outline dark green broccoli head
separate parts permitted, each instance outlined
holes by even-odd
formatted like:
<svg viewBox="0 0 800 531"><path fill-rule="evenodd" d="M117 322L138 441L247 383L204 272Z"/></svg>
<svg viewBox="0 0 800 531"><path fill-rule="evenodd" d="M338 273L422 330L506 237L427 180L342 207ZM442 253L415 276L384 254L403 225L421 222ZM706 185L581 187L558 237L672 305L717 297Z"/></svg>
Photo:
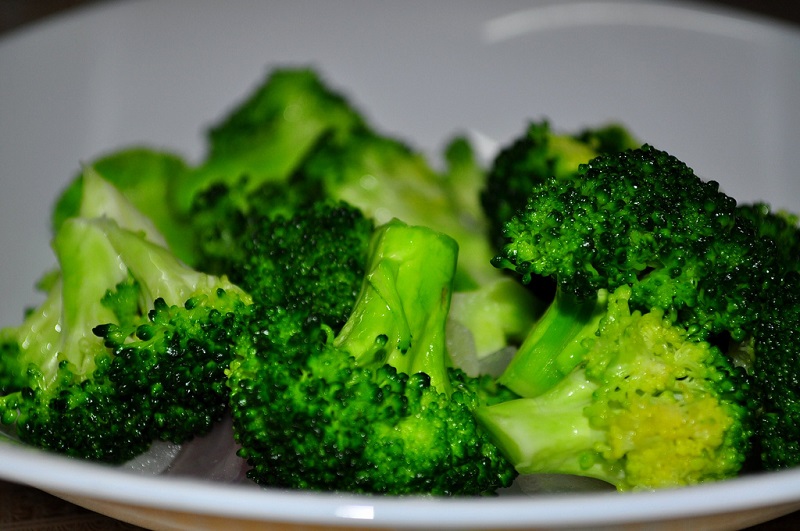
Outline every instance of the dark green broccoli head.
<svg viewBox="0 0 800 531"><path fill-rule="evenodd" d="M658 306L673 315L680 324L701 337L724 333L739 341L746 337L757 316L765 278L774 266L774 245L758 236L754 224L736 215L736 201L720 191L716 182L700 180L690 168L673 156L649 146L640 149L599 157L581 167L581 179L549 179L533 189L526 207L505 225L506 244L494 263L498 266L515 270L527 281L535 275L555 278L559 288L580 298L594 297L598 289L612 290L624 285L633 286L632 305L645 311Z"/></svg>
<svg viewBox="0 0 800 531"><path fill-rule="evenodd" d="M740 205L737 210L738 215L752 221L756 226L761 237L769 238L775 241L781 268L786 271L796 270L800 269L800 216L785 210L776 210L763 202Z"/></svg>
<svg viewBox="0 0 800 531"><path fill-rule="evenodd" d="M472 414L477 398L471 389L461 389L458 376L454 376L454 393L448 397L430 385L430 380L423 372L410 376L388 365L372 369L357 366L353 359L324 341L310 342L306 335L271 353L258 346L259 354L236 365L232 373L232 398L237 405L233 409L240 454L252 467L247 476L262 485L320 490L397 494L479 494L510 483L515 473L476 423ZM261 415L245 414L247 408L263 411Z"/></svg>
<svg viewBox="0 0 800 531"><path fill-rule="evenodd" d="M322 201L310 204L291 216L274 218L251 216L247 222L247 229L236 242L241 255L230 255L231 262L223 268L231 279L251 294L260 307L279 306L304 314L305 318L339 329L349 314L361 284L367 256L369 241L373 231L373 222L358 209L344 202Z"/></svg>
<svg viewBox="0 0 800 531"><path fill-rule="evenodd" d="M377 229L372 239L361 291L340 333L306 320L298 323L297 313L290 309L272 312L261 323L266 332L253 334L253 344L240 350L230 370L231 408L240 453L251 465L250 477L261 484L297 488L396 494L421 493L448 494L481 494L509 484L516 473L475 421L471 411L480 404L500 400L511 394L487 380L473 380L449 367L444 332L458 249L451 238L425 228L408 226L395 220Z"/></svg>
<svg viewBox="0 0 800 531"><path fill-rule="evenodd" d="M276 219L290 217L319 198L320 194L299 186L290 186L283 183L266 182L255 189L249 189L244 179L236 185L215 184L197 195L188 216L189 233L196 258L193 266L212 274L229 274L237 269L247 258L244 246L248 238L262 229L262 225Z"/></svg>
<svg viewBox="0 0 800 531"><path fill-rule="evenodd" d="M772 303L767 305L755 335L753 363L751 369L754 403L753 407L756 412L758 451L763 466L767 469L781 469L800 465L800 390L797 383L800 378L800 274L792 271L777 279L770 289Z"/></svg>
<svg viewBox="0 0 800 531"><path fill-rule="evenodd" d="M157 299L145 322L137 325L133 334L123 326L109 324L96 327L95 332L112 352L113 358L104 375L116 386L119 401L137 402L154 426L155 435L158 439L179 443L208 432L216 422L220 421L227 407L228 391L225 380L235 346L249 330L248 326L252 307L237 291L228 292L221 288L215 292L194 296L181 305L169 305L162 299Z"/></svg>
<svg viewBox="0 0 800 531"><path fill-rule="evenodd" d="M504 244L503 227L519 210L523 209L533 188L549 178L564 179L577 177L579 166L602 154L619 152L641 146L625 128L617 124L583 130L576 135L560 134L554 131L547 120L529 123L524 133L497 154L487 175L485 188L480 192L480 200L489 223L489 232L492 242L499 248Z"/></svg>

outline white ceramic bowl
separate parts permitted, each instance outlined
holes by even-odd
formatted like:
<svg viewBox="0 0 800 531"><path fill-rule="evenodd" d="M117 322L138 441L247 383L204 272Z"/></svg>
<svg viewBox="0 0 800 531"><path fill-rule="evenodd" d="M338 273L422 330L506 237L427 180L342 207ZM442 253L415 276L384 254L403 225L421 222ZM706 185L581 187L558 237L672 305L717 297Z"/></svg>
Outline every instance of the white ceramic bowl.
<svg viewBox="0 0 800 531"><path fill-rule="evenodd" d="M468 131L488 150L520 133L528 119L547 117L559 129L570 130L611 120L623 121L641 138L686 160L701 176L719 181L725 190L741 200L763 199L778 207L800 210L800 149L800 34L793 29L726 11L702 10L680 3L518 0L468 1L454 0L389 2L376 0L267 2L177 0L116 2L78 11L11 34L0 40L0 246L2 250L0 325L18 324L24 307L38 302L32 283L54 262L48 247L48 213L53 199L82 162L121 146L141 144L174 149L194 160L203 154L202 132L277 65L316 66L330 84L347 92L376 125L435 155L452 135ZM728 529L744 527L800 508L800 469L679 490L631 494L596 492L482 499L390 498L272 491L221 482L201 467L188 476L92 465L0 442L0 477L33 485L105 514L147 527L162 529L323 527L497 529L641 526Z"/></svg>

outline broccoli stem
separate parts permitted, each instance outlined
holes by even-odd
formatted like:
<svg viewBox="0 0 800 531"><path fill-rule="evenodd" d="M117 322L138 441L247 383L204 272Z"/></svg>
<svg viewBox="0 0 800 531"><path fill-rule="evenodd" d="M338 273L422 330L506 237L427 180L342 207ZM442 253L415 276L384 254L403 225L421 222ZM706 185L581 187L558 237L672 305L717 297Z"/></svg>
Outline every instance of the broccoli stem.
<svg viewBox="0 0 800 531"><path fill-rule="evenodd" d="M47 368L46 381L50 382L55 378L57 363L65 358L76 367L79 374L88 375L94 370L96 351L102 347L102 341L92 333L92 328L99 323L114 322L115 316L112 310L99 303L106 293L128 277L127 271L118 253L110 243L103 232L93 223L82 218L71 218L63 223L52 244L61 268L61 303L59 328L52 330L53 334L62 331L52 346L55 350L49 357L29 360L42 369ZM35 345L45 345L49 343L40 339L30 341Z"/></svg>
<svg viewBox="0 0 800 531"><path fill-rule="evenodd" d="M526 338L498 381L522 397L533 398L545 393L572 372L588 351L590 339L596 335L601 319L606 314L607 302L607 292L601 289L595 299L581 300L560 291Z"/></svg>
<svg viewBox="0 0 800 531"><path fill-rule="evenodd" d="M606 440L607 434L592 427L588 416L584 414L585 408L591 405L597 385L588 380L584 370L575 370L546 392L535 398L521 398L478 409L474 412L482 426L488 430L492 438L504 451L520 474L550 473L571 474L595 478L615 484L615 476L595 448Z"/></svg>
<svg viewBox="0 0 800 531"><path fill-rule="evenodd" d="M99 226L130 272L139 282L145 302L161 298L169 305L181 305L187 300L198 293L211 293L216 288L241 293L240 289L223 277L219 278L200 272L183 263L168 249L144 239L136 233L122 229L113 221L100 219L90 221Z"/></svg>
<svg viewBox="0 0 800 531"><path fill-rule="evenodd" d="M406 374L425 373L430 377L432 386L445 393L449 393L450 386L447 371L450 361L447 355L445 330L450 304L458 252L456 241L446 235L421 226L411 226L395 219L376 229L371 241L365 279L350 316L335 340L335 345L354 356L359 366L374 367L387 364Z"/></svg>

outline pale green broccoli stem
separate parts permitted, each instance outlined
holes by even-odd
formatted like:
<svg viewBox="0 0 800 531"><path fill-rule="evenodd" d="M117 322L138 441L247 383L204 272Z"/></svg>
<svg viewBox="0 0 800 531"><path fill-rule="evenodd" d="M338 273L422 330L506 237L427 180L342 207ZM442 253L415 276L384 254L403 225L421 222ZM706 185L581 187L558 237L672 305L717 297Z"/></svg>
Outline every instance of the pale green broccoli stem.
<svg viewBox="0 0 800 531"><path fill-rule="evenodd" d="M392 220L377 229L371 240L364 282L351 314L335 340L335 346L354 356L358 365L365 366L388 364L409 375L424 371L430 378L432 385L442 392L450 393L447 371L450 361L447 351L445 330L450 303L458 251L457 244L450 237L424 227L407 225L397 220Z"/></svg>
<svg viewBox="0 0 800 531"><path fill-rule="evenodd" d="M573 371L583 359L591 346L591 342L596 336L600 322L606 312L608 293L602 289L596 298L588 301L579 301L569 295L558 292L554 300L530 332L498 381L522 397L536 397L544 393L557 384Z"/></svg>
<svg viewBox="0 0 800 531"><path fill-rule="evenodd" d="M25 360L29 362L32 367L38 367L38 374L29 373L29 377L36 379L39 387L44 387L55 379L58 363L57 348L61 340L60 336L62 308L62 283L59 275L48 291L45 301L39 306L30 312L19 326L6 328L0 331L0 339L17 343L24 352Z"/></svg>
<svg viewBox="0 0 800 531"><path fill-rule="evenodd" d="M136 232L142 232L148 240L160 245L167 247L166 241L153 222L133 205L116 187L101 176L93 166L85 166L82 175L83 181L81 202L78 216L85 218L94 218L105 217L115 220L122 228Z"/></svg>
<svg viewBox="0 0 800 531"><path fill-rule="evenodd" d="M596 448L605 443L607 433L592 427L589 418L583 411L592 404L597 385L586 378L585 370L575 370L545 393L535 398L521 398L486 407L478 408L475 413L478 420L521 474L544 474L548 473L571 474L599 479L616 485L622 476L618 476Z"/></svg>
<svg viewBox="0 0 800 531"><path fill-rule="evenodd" d="M58 352L58 359L67 358L75 367L79 374L88 374L94 370L94 361L97 351L103 347L102 340L93 334L92 330L97 324L116 323L116 317L112 310L101 304L101 300L107 292L128 278L127 270L117 251L109 242L104 232L91 221L83 218L70 218L64 222L53 240L53 246L61 272L61 316L59 322L58 340L54 344ZM48 368L48 379L56 377L52 362L38 365ZM51 343L40 338L32 338L32 343L42 345ZM26 342L21 342L22 347L26 349Z"/></svg>
<svg viewBox="0 0 800 531"><path fill-rule="evenodd" d="M148 241L139 234L121 228L113 221L106 219L96 219L91 221L105 233L108 240L120 257L130 273L139 283L142 293L142 297L148 308L156 299L161 298L169 305L182 305L190 298L198 294L213 294L219 287L226 291L239 293L245 300L250 300L245 292L223 277L218 277L197 271L180 261L170 250Z"/></svg>

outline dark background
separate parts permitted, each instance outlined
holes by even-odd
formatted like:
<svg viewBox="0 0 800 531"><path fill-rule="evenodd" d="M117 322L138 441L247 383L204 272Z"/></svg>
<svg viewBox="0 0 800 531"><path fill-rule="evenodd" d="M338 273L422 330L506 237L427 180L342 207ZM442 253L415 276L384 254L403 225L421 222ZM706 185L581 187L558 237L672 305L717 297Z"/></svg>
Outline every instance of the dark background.
<svg viewBox="0 0 800 531"><path fill-rule="evenodd" d="M103 2L103 0L0 0L0 33L4 32L38 19L77 6ZM703 4L711 6L719 5L738 8L747 11L789 22L795 25L800 25L800 1L796 0L682 0L688 4Z"/></svg>
<svg viewBox="0 0 800 531"><path fill-rule="evenodd" d="M13 529L17 531L51 531L71 529L77 530L100 529L134 531L140 529L95 514L37 490L0 481L0 529ZM80 6L100 3L104 0L0 0L0 35L49 16ZM720 6L736 8L800 27L800 0L683 0L688 4L699 4L711 7ZM786 529L800 529L800 512L751 528L751 531L776 531Z"/></svg>

